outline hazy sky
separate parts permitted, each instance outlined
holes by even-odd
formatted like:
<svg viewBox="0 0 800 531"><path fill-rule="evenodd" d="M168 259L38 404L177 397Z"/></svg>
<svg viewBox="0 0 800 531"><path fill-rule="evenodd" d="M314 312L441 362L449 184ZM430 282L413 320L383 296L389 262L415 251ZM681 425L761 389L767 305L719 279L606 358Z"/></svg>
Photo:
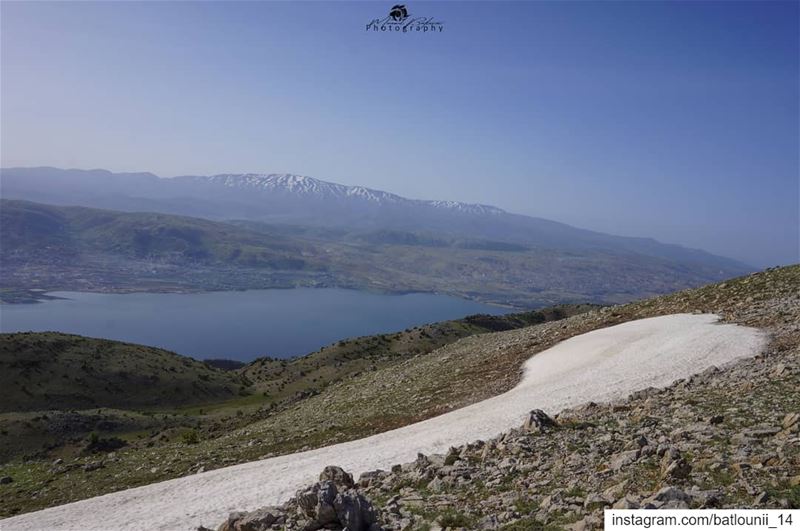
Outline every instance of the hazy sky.
<svg viewBox="0 0 800 531"><path fill-rule="evenodd" d="M164 176L234 172L292 172L347 184L361 184L411 197L489 203L510 210L616 234L646 236L705 249L761 266L798 261L798 76L798 2L408 2L411 16L430 16L444 22L444 32L434 34L366 32L369 19L385 16L393 2L341 2L0 3L2 58L0 89L2 166L40 165L152 172Z"/></svg>

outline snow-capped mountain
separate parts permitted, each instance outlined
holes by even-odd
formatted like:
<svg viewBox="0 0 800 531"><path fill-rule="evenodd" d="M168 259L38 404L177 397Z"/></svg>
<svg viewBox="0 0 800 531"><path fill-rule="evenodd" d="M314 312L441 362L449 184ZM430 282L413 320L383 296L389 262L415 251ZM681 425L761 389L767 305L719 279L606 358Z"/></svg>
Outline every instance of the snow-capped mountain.
<svg viewBox="0 0 800 531"><path fill-rule="evenodd" d="M232 189L248 189L254 191L287 194L321 200L338 200L351 198L369 202L378 205L404 205L424 206L471 214L504 214L504 210L489 205L437 200L417 200L409 199L387 192L359 186L349 186L329 182L306 176L291 174L221 174L208 177L180 177L175 179L190 179L197 183L203 182Z"/></svg>
<svg viewBox="0 0 800 531"><path fill-rule="evenodd" d="M494 215L504 214L507 212L495 206L480 204L474 204L451 201L432 200L423 202L437 208L445 209L465 213L475 214Z"/></svg>
<svg viewBox="0 0 800 531"><path fill-rule="evenodd" d="M219 220L247 220L271 223L321 227L352 232L387 231L439 233L460 237L510 243L534 249L640 254L666 260L684 267L700 264L721 270L740 273L748 270L747 266L702 251L664 244L648 238L619 237L578 228L545 219L513 214L492 206L443 200L418 200L360 186L348 186L292 174L228 174L163 178L147 173L126 174L97 170L65 170L53 168L10 168L0 170L0 194L3 198L28 200L61 205L75 205L129 211L163 212Z"/></svg>
<svg viewBox="0 0 800 531"><path fill-rule="evenodd" d="M377 203L396 203L405 200L399 196L389 193L358 186L349 186L323 181L310 177L291 174L221 174L208 177L194 177L199 181L204 180L209 183L235 189L249 189L261 192L271 192L288 193L305 197L314 197L320 199L339 199L352 197Z"/></svg>

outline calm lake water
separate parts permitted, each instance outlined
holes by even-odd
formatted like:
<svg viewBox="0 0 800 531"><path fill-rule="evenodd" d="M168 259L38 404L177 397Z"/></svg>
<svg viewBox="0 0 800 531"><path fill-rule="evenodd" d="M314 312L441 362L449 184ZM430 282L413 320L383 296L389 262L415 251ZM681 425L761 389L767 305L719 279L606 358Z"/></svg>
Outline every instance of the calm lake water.
<svg viewBox="0 0 800 531"><path fill-rule="evenodd" d="M51 294L65 299L32 304L0 305L0 331L58 331L125 341L160 347L197 358L224 358L248 361L260 356L285 357L309 353L335 341L349 337L397 331L425 323L458 318L477 313L502 314L509 310L452 297L432 294L387 295L340 289L296 289L186 294L110 294L55 292Z"/></svg>

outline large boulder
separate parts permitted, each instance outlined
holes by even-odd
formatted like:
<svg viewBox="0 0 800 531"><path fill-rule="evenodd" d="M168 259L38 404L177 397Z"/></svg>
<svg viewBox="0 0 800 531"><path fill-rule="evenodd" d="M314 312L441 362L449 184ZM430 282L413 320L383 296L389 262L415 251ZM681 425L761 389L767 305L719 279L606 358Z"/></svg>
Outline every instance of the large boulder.
<svg viewBox="0 0 800 531"><path fill-rule="evenodd" d="M323 481L297 492L295 499L302 514L309 520L304 528L307 531L311 531L325 527L331 524L338 523L338 519L334 505L336 498L339 494L336 485L330 481Z"/></svg>
<svg viewBox="0 0 800 531"><path fill-rule="evenodd" d="M338 519L343 528L352 531L377 531L381 528L377 522L377 517L376 512L370 501L360 494L354 491L339 494L334 501L334 508Z"/></svg>
<svg viewBox="0 0 800 531"><path fill-rule="evenodd" d="M358 492L352 476L339 467L327 466L320 475L320 481L297 492L295 497L281 507L265 507L256 511L231 513L227 520L219 527L217 531L264 531L280 529L289 530L315 531L319 529L354 531L381 531L376 512L370 501Z"/></svg>
<svg viewBox="0 0 800 531"><path fill-rule="evenodd" d="M380 529L377 519L376 512L370 501L357 491L352 476L339 467L330 466L325 468L320 476L319 482L307 488L297 492L295 499L300 512L306 519L303 531L314 531L321 528L332 529L343 529L349 531L376 531Z"/></svg>

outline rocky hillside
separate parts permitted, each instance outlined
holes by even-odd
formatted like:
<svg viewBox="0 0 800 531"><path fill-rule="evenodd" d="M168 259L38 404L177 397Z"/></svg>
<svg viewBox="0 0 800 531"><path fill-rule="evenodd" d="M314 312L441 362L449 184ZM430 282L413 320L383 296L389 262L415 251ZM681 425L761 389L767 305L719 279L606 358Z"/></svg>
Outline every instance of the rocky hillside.
<svg viewBox="0 0 800 531"><path fill-rule="evenodd" d="M609 504L621 502L611 487L628 479L631 503L641 503L667 485L686 493L716 490L721 504L746 504L766 491L765 503L797 503L797 438L791 414L798 411L798 348L800 336L800 265L769 271L698 289L630 304L599 309L523 328L467 337L435 349L397 358L396 362L365 367L280 407L261 407L235 424L212 417L201 423L193 439L171 438L152 446L158 434L111 454L77 455L57 464L47 460L0 464L0 474L14 479L3 488L5 514L15 514L126 488L265 457L347 441L424 419L502 393L517 384L524 360L559 341L592 330L640 318L683 312L715 312L726 321L764 328L773 334L768 350L761 357L678 384L666 390L643 393L619 404L595 406L562 413L547 435L520 430L501 439L468 445L442 457L426 456L431 465L407 465L376 474L359 489L380 514L380 524L390 528L429 529L446 525L473 528L486 519L489 526L518 525L517 529L558 527L596 516L600 506L592 494L607 495ZM285 513L297 522L311 518L290 505ZM673 464L679 475L691 468L685 478L662 475L662 458L664 475ZM691 505L700 501L686 496L683 501Z"/></svg>
<svg viewBox="0 0 800 531"><path fill-rule="evenodd" d="M647 389L613 404L591 404L561 412L553 418L535 410L524 426L489 441L478 441L450 450L447 455L419 455L416 461L361 475L356 485L348 480L346 472L326 468L319 483L301 491L283 506L248 514L235 514L220 526L221 531L240 529L243 521L257 529L302 529L306 526L325 525L332 529L430 529L453 528L521 530L536 529L600 529L603 508L800 508L800 266L779 269L672 296L599 311L506 334L529 348L534 337L542 340L629 319L685 311L717 312L726 321L764 328L772 335L767 349L758 357L715 368L664 389ZM507 388L514 380L507 380L498 387Z"/></svg>

